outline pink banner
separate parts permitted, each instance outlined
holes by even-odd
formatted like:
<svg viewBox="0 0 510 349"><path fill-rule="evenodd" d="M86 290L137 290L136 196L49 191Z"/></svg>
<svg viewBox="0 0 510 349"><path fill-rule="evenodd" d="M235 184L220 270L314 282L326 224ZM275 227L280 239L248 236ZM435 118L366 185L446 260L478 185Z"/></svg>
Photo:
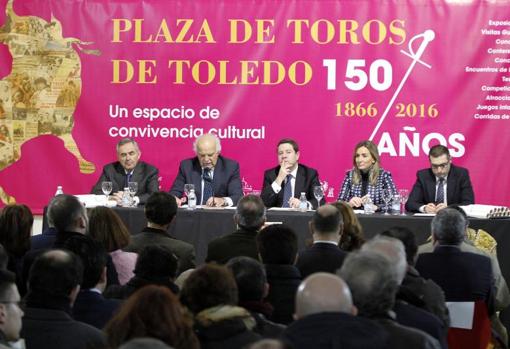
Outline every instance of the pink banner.
<svg viewBox="0 0 510 349"><path fill-rule="evenodd" d="M477 203L510 205L510 170L505 162L509 146L510 82L510 1L335 1L319 0L274 1L188 0L173 1L91 0L14 1L12 7L4 0L0 2L0 138L0 195L3 201L14 200L28 204L38 212L54 194L57 185L62 185L66 193L87 193L98 178L103 165L116 159L115 143L124 136L134 137L141 145L143 160L160 168L161 190L168 190L175 177L179 160L193 156L192 140L203 132L216 132L222 139L222 155L239 160L246 192L261 190L263 170L276 164L276 144L280 138L293 137L301 146L301 162L317 169L327 189L327 200L335 199L345 172L352 166L353 146L360 140L372 138L379 146L383 167L391 172L398 188L411 188L417 170L428 166L427 154L429 147L440 142L448 146L454 158L453 163L469 168Z"/></svg>

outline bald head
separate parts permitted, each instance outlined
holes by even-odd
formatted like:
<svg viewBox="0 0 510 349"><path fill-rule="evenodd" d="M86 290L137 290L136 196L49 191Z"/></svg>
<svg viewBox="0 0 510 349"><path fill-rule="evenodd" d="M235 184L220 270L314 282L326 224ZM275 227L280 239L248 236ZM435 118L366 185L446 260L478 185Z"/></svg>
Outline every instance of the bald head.
<svg viewBox="0 0 510 349"><path fill-rule="evenodd" d="M346 283L339 277L333 274L325 273L315 273L306 278L300 285L297 291L296 298L296 318L299 319L309 315L326 312L338 312L347 313L355 315L356 311L353 305L350 291Z"/></svg>
<svg viewBox="0 0 510 349"><path fill-rule="evenodd" d="M327 240L334 240L338 241L341 233L343 229L343 220L341 214L335 206L327 204L322 206L317 209L310 223L310 229L314 235L314 239Z"/></svg>
<svg viewBox="0 0 510 349"><path fill-rule="evenodd" d="M407 271L407 264L405 250L403 243L399 240L395 238L384 236L377 236L368 241L362 246L361 251L369 251L380 255L386 258L390 263L390 268L394 275L396 282L400 285L404 278Z"/></svg>
<svg viewBox="0 0 510 349"><path fill-rule="evenodd" d="M219 154L221 150L221 146L219 138L213 134L205 134L198 137L194 143L193 147L202 168L207 168L211 169L215 166L218 159Z"/></svg>

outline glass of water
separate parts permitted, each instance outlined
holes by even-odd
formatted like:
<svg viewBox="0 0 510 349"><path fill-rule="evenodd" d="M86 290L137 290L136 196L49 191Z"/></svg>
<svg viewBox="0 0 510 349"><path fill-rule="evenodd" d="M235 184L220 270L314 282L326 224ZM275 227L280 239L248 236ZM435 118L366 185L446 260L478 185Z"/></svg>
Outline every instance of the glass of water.
<svg viewBox="0 0 510 349"><path fill-rule="evenodd" d="M194 184L185 184L184 187L184 192L186 199L187 199L191 190L195 190Z"/></svg>
<svg viewBox="0 0 510 349"><path fill-rule="evenodd" d="M382 193L382 198L385 204L385 211L384 215L389 215L389 204L392 198L393 194L392 190L389 188L385 188Z"/></svg>
<svg viewBox="0 0 510 349"><path fill-rule="evenodd" d="M104 195L105 195L106 203L108 202L108 197L111 192L112 192L113 188L112 182L110 181L103 181L102 184L101 188Z"/></svg>
<svg viewBox="0 0 510 349"><path fill-rule="evenodd" d="M128 187L129 193L131 197L131 202L133 206L134 204L134 197L136 194L138 190L138 183L136 182L128 182Z"/></svg>
<svg viewBox="0 0 510 349"><path fill-rule="evenodd" d="M320 207L320 202L324 196L324 194L322 186L314 186L313 189L314 197L316 198L317 202L317 207Z"/></svg>
<svg viewBox="0 0 510 349"><path fill-rule="evenodd" d="M401 202L401 215L405 215L405 205L408 199L409 195L409 190L407 189L400 189L398 192L400 196Z"/></svg>

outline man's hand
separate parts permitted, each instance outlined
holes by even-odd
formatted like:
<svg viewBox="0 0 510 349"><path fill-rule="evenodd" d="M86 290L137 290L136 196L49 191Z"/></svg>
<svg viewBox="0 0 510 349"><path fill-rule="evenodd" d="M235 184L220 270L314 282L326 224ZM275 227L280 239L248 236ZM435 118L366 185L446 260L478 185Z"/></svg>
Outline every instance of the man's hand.
<svg viewBox="0 0 510 349"><path fill-rule="evenodd" d="M447 206L447 205L443 203L439 203L441 204L436 205L436 213L440 211L442 209L446 208Z"/></svg>
<svg viewBox="0 0 510 349"><path fill-rule="evenodd" d="M300 200L296 198L293 197L289 199L288 204L289 202L289 207L292 208L299 208L300 202Z"/></svg>
<svg viewBox="0 0 510 349"><path fill-rule="evenodd" d="M119 191L114 193L108 198L115 200L119 205L122 201L122 200L124 192L123 191Z"/></svg>
<svg viewBox="0 0 510 349"><path fill-rule="evenodd" d="M206 206L211 207L221 207L225 206L226 201L225 200L223 197L211 197L207 200L206 205Z"/></svg>
<svg viewBox="0 0 510 349"><path fill-rule="evenodd" d="M187 202L187 197L179 198L175 196L174 197L175 199L178 207L180 207L185 203Z"/></svg>
<svg viewBox="0 0 510 349"><path fill-rule="evenodd" d="M435 204L431 203L430 203L424 206L424 212L427 213L436 213L436 211L437 209Z"/></svg>
<svg viewBox="0 0 510 349"><path fill-rule="evenodd" d="M280 163L280 169L275 181L276 182L281 186L287 175L291 173L291 169L290 166L287 161L286 162L285 160Z"/></svg>

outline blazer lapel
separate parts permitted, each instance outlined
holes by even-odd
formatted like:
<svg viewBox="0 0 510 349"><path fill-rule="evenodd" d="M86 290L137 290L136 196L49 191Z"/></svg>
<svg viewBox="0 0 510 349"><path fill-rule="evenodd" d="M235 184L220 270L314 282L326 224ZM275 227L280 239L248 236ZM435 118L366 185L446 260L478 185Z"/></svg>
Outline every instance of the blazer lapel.
<svg viewBox="0 0 510 349"><path fill-rule="evenodd" d="M118 166L115 166L115 170L114 177L113 181L114 183L113 193L117 191L123 191L126 184L126 176L124 168L119 163ZM115 188L115 185L119 186L117 187L119 188Z"/></svg>
<svg viewBox="0 0 510 349"><path fill-rule="evenodd" d="M213 180L212 184L213 190L213 196L215 196L218 191L218 183L222 183L222 179L224 171L224 165L223 160L221 156L218 156L218 159L215 167L214 168Z"/></svg>
<svg viewBox="0 0 510 349"><path fill-rule="evenodd" d="M453 198L454 198L455 186L457 180L454 169L453 165L451 165L451 168L448 175L447 182L447 202L448 204L454 201Z"/></svg>
<svg viewBox="0 0 510 349"><path fill-rule="evenodd" d="M202 170L199 162L197 158L196 157L193 161L193 169L191 172L191 183L194 184L195 189L195 193L197 197L197 205L200 204L201 197L202 175Z"/></svg>
<svg viewBox="0 0 510 349"><path fill-rule="evenodd" d="M304 169L300 166L298 164L298 169L296 175L294 192L294 196L295 198L299 198L300 197L300 193L305 190L305 178Z"/></svg>
<svg viewBox="0 0 510 349"><path fill-rule="evenodd" d="M427 181L427 189L428 197L431 199L425 201L429 201L425 203L433 203L435 202L436 190L436 180L435 176L429 168L428 174L429 172L430 179L431 180Z"/></svg>

